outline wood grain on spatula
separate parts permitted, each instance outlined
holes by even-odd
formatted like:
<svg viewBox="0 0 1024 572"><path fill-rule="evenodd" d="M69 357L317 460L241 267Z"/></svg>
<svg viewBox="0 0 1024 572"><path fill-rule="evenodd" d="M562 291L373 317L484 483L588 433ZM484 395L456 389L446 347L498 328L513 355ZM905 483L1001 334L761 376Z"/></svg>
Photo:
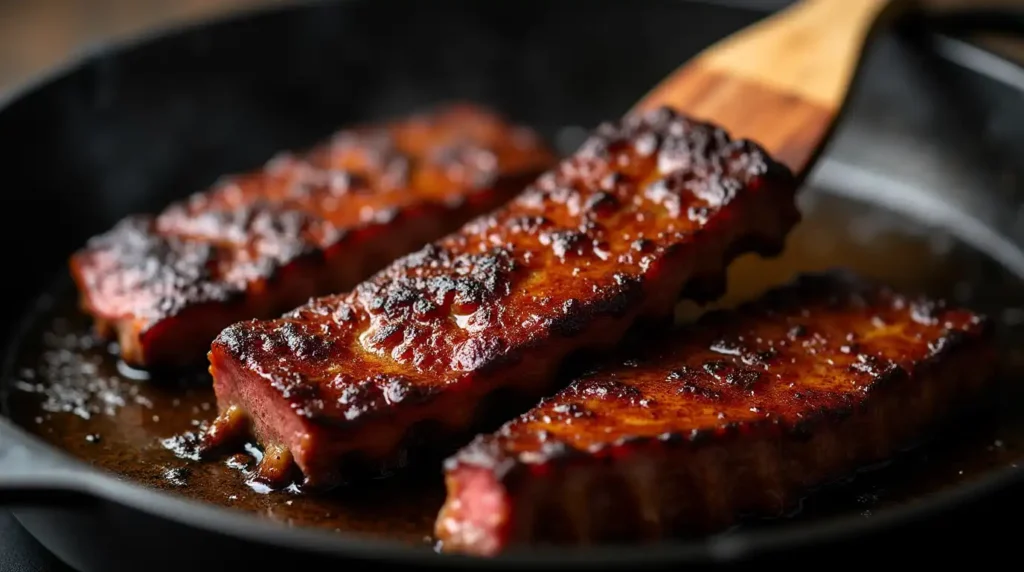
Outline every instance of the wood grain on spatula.
<svg viewBox="0 0 1024 572"><path fill-rule="evenodd" d="M696 118L716 123L736 138L747 138L758 142L801 177L806 175L828 139L843 108L866 47L873 34L909 3L902 0L805 0L717 43L691 60L660 83L637 104L633 111L647 110L667 105Z"/></svg>

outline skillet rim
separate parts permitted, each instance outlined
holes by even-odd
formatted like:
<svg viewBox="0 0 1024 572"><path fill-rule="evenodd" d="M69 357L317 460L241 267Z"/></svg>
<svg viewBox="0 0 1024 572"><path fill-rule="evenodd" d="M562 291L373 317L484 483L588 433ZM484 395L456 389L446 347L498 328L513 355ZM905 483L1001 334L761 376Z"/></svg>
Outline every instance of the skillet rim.
<svg viewBox="0 0 1024 572"><path fill-rule="evenodd" d="M929 517L1024 481L1024 466L1006 467L971 482L881 511L868 520L854 515L839 515L808 523L790 524L698 540L667 542L645 547L603 546L583 550L531 549L487 559L432 553L427 549L353 533L342 534L316 529L287 527L227 508L152 489L99 470L33 436L6 416L6 384L0 384L0 432L16 446L54 458L59 471L30 475L29 484L34 489L77 494L96 502L112 502L150 516L209 533L320 555L402 563L423 563L429 557L429 564L498 568L557 563L568 567L604 567L626 564L637 566L670 563L726 563L772 552L815 545L892 528ZM287 5L273 4L245 8L199 19L153 27L75 53L46 70L0 94L0 114L85 65L107 55L128 52L144 45L191 32L278 13L303 10L324 0L291 0ZM991 50L968 41L939 35L937 39L946 47L937 54L948 61L1016 89L1022 88L984 68L979 58L1020 72L1024 81L1024 66ZM9 375L16 350L45 296L39 296L28 313L12 323L2 341L7 354L0 367L4 379ZM744 4L714 4L724 10L769 13L777 6L754 7ZM683 0L695 4L708 4L708 0ZM949 56L954 52L960 52L958 59Z"/></svg>

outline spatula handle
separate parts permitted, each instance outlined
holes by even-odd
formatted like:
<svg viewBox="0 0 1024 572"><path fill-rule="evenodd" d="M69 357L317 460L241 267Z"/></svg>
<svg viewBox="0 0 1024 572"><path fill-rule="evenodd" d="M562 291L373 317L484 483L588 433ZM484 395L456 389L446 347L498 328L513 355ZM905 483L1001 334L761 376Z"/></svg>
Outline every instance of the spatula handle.
<svg viewBox="0 0 1024 572"><path fill-rule="evenodd" d="M842 104L870 33L895 14L908 6L911 0L803 0L790 7L717 43L700 54L683 69L697 63L702 69L765 85L776 91L787 93L827 109L836 109ZM664 80L638 104L638 108L648 109L662 105L671 105L680 98L674 96L674 73Z"/></svg>
<svg viewBox="0 0 1024 572"><path fill-rule="evenodd" d="M905 3L898 0L803 0L803 1L739 34L733 36L700 56L702 64L713 70L767 85L780 92L786 92L826 108L835 109L842 104L870 33L884 20Z"/></svg>
<svg viewBox="0 0 1024 572"><path fill-rule="evenodd" d="M735 135L755 139L799 174L804 175L827 140L845 102L863 55L873 33L912 4L913 0L804 0L713 45L672 73L643 98L633 110L639 111L668 106L717 123Z"/></svg>

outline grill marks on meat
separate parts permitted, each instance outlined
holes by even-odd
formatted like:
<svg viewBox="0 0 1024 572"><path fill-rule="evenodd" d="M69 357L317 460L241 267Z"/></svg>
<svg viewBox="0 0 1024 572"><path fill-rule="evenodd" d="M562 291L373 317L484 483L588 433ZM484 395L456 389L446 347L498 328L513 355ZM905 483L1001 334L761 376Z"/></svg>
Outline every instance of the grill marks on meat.
<svg viewBox="0 0 1024 572"><path fill-rule="evenodd" d="M395 258L455 229L468 220L503 203L556 161L533 132L510 124L491 111L464 104L454 104L384 124L343 130L300 156L284 152L259 170L227 178L210 189L168 207L157 216L131 216L91 241L71 258L71 269L81 293L82 307L94 317L99 333L119 340L124 360L136 366L186 365L201 360L219 330L242 319L276 317L316 296L347 290Z"/></svg>
<svg viewBox="0 0 1024 572"><path fill-rule="evenodd" d="M860 463L882 460L910 442L954 404L990 380L994 362L987 319L937 301L906 296L842 273L808 275L734 311L710 314L689 329L681 330L623 363L584 377L492 434L479 437L446 462L448 498L438 518L436 531L446 550L491 555L522 543L543 542L570 544L647 540L687 532L707 532L731 523L740 512L779 513L809 488L855 469Z"/></svg>
<svg viewBox="0 0 1024 572"><path fill-rule="evenodd" d="M218 437L207 441L211 449L249 426L264 446L284 446L310 485L332 484L363 472L404 464L409 439L419 437L426 447L467 430L485 414L483 404L504 388L536 400L551 389L558 366L574 351L612 347L638 319L669 320L681 292L701 300L718 294L726 264L737 254L753 250L769 256L780 251L787 231L797 222L794 176L750 141L732 140L722 130L664 109L601 126L576 154L564 160L499 211L475 219L460 230L394 262L349 293L318 299L278 320L242 322L225 329L211 346L211 370L221 411L245 410L247 423L218 420ZM426 438L421 430L426 421L435 426Z"/></svg>

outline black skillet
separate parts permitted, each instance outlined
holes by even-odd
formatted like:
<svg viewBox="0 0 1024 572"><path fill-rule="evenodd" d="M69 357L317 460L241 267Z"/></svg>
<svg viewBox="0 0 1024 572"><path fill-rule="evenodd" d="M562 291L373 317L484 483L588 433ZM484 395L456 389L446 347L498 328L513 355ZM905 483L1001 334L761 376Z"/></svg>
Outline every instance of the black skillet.
<svg viewBox="0 0 1024 572"><path fill-rule="evenodd" d="M122 449L89 458L88 435L49 430L70 427L26 397L24 365L69 297L64 261L73 249L129 212L153 210L230 172L255 166L279 149L306 145L342 124L379 118L444 100L469 99L493 105L517 120L536 125L566 153L579 141L581 128L620 114L659 79L701 48L785 2L752 3L760 9L668 0L517 2L353 0L269 10L223 20L94 54L17 94L0 111L0 152L5 173L0 225L9 271L0 321L13 325L0 395L6 418L0 418L0 499L41 543L79 570L201 570L289 561L292 567L387 561L411 567L674 567L765 559L782 554L877 559L881 551L940 552L942 546L999 538L1000 527L984 527L998 506L1020 501L1018 459L1024 459L1024 414L1008 399L984 416L987 424L971 418L936 442L872 472L808 498L801 514L781 522L747 524L717 537L637 548L613 547L575 552L537 550L487 562L436 556L428 547L396 542L377 527L365 534L286 526L239 511L183 499L167 482L152 481L144 450ZM782 262L741 266L736 282L793 269L845 263L893 281L933 288L997 315L1012 347L1024 305L1024 232L1013 193L1018 174L1006 166L1024 150L1024 73L1007 62L954 40L942 39L927 52L887 39L871 54L848 117L803 197L809 223ZM106 434L98 451L116 449L118 434ZM129 379L119 377L121 397L131 394ZM108 357L102 375L117 376ZM965 530L957 520L980 518ZM125 432L149 426L138 419Z"/></svg>

